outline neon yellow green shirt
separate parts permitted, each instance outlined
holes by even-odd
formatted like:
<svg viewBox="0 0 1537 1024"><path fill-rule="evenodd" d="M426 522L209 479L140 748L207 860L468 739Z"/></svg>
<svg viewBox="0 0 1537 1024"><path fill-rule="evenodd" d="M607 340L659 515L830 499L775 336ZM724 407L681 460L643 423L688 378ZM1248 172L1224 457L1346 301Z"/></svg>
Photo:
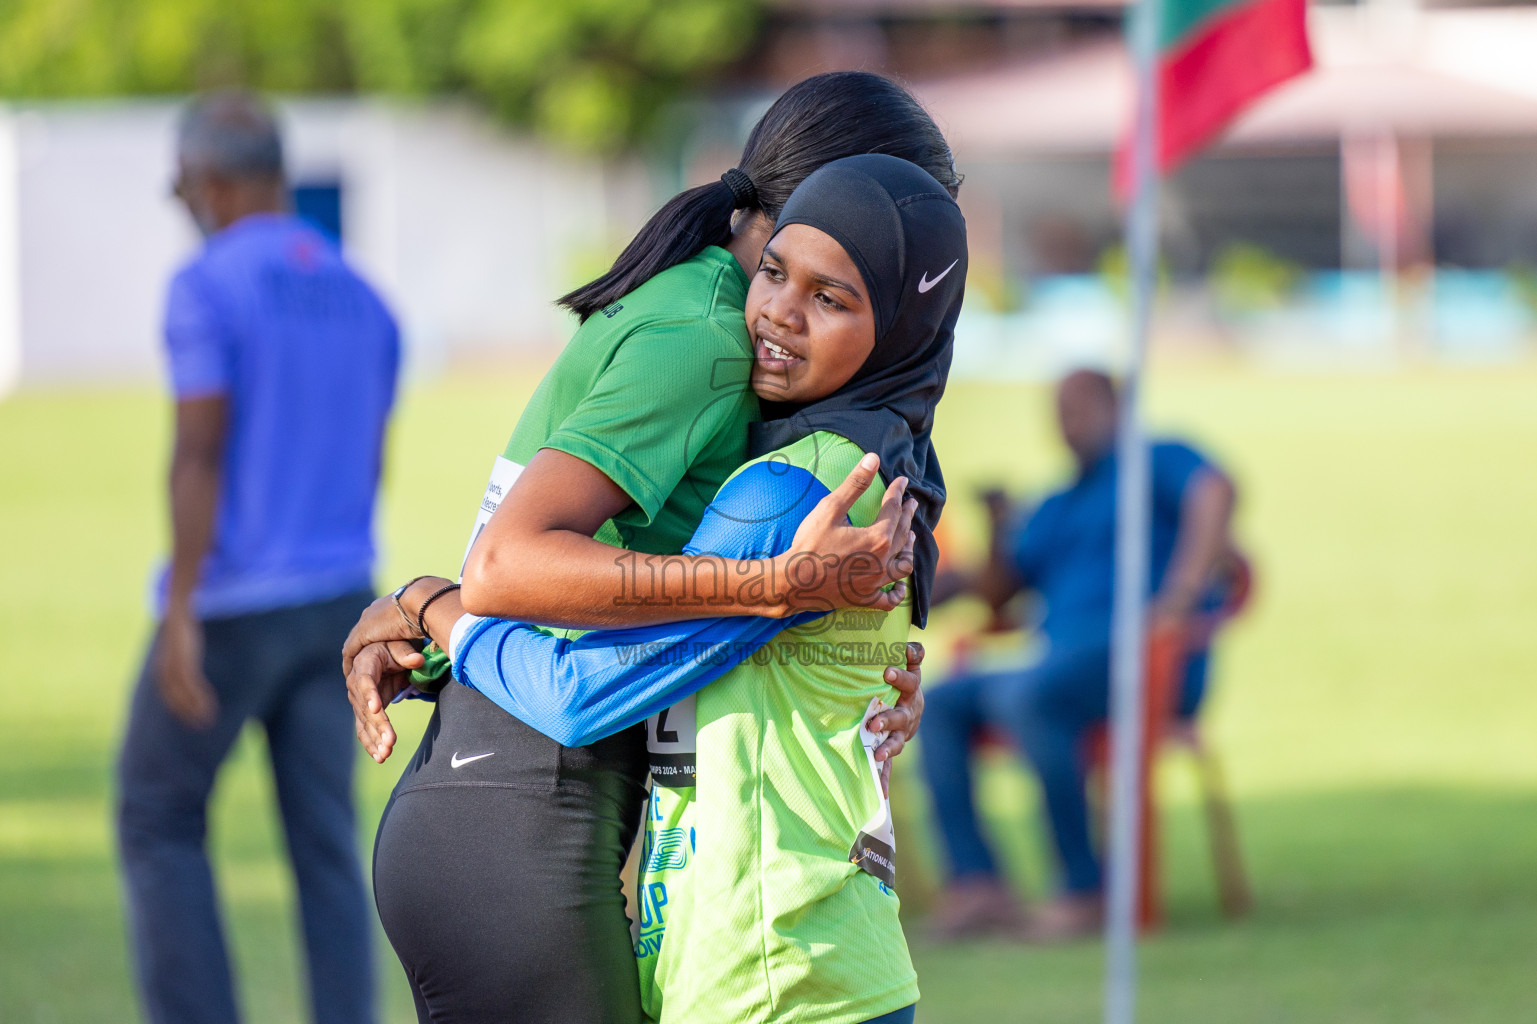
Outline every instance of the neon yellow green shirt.
<svg viewBox="0 0 1537 1024"><path fill-rule="evenodd" d="M866 829L890 815L860 731L875 699L891 702L896 695L881 679L884 666L903 664L911 611L906 606L888 614L848 608L781 633L754 657L648 724L654 778L639 885L640 918L636 949L647 1016L664 1024L750 1024L773 1021L855 1024L916 1002L919 992L900 923L898 895L878 874L895 877L889 831L874 844L881 862L863 870L850 860ZM755 462L774 462L807 470L828 489L837 487L863 454L854 443L820 432ZM866 526L878 512L881 491L872 487L850 512L853 523Z"/></svg>

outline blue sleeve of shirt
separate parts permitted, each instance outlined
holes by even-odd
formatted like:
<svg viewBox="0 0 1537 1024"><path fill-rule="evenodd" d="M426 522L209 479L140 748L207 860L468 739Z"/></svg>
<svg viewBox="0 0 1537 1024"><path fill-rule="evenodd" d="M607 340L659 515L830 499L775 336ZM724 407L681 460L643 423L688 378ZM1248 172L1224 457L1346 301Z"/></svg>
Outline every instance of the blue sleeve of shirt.
<svg viewBox="0 0 1537 1024"><path fill-rule="evenodd" d="M495 619L480 620L467 630L456 649L452 675L531 727L569 747L588 744L638 723L694 693L745 660L783 630L814 618L820 613L805 613L790 618L726 617L590 632L576 639L558 638L527 624ZM754 463L728 482L710 505L684 552L755 560L787 551L802 520L829 491L810 471L776 462Z"/></svg>
<svg viewBox="0 0 1537 1024"><path fill-rule="evenodd" d="M172 390L177 399L189 399L226 393L232 385L232 355L229 337L203 281L192 267L177 274L170 287L165 314L164 337L167 350Z"/></svg>
<svg viewBox="0 0 1537 1024"><path fill-rule="evenodd" d="M1151 490L1154 507L1164 513L1178 517L1183 503L1184 493L1190 482L1201 470L1210 468L1210 463L1192 447L1178 442L1159 442L1152 447L1150 462Z"/></svg>
<svg viewBox="0 0 1537 1024"><path fill-rule="evenodd" d="M1052 546L1052 514L1053 500L1049 498L1024 515L1014 528L1014 538L1013 555L1015 568L1022 582L1033 589L1038 584L1044 568L1045 560Z"/></svg>

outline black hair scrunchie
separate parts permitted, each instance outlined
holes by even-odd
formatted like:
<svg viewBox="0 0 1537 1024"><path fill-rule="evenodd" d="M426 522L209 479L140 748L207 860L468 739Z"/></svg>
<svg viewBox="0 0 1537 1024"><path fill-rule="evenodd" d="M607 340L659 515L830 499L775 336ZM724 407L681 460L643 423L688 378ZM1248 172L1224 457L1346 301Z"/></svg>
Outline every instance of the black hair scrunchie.
<svg viewBox="0 0 1537 1024"><path fill-rule="evenodd" d="M757 202L757 192L756 187L749 176L739 168L734 167L722 174L721 179L730 189L733 197L734 209L741 209L755 206Z"/></svg>

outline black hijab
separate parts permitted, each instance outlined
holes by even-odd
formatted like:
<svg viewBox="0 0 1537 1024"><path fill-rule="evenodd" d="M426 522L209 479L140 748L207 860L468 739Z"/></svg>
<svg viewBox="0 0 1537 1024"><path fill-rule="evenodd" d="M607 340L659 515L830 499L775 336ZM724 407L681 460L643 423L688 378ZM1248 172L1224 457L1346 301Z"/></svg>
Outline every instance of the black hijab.
<svg viewBox="0 0 1537 1024"><path fill-rule="evenodd" d="M931 436L935 404L942 395L951 363L954 326L960 310L967 270L966 227L958 205L939 182L915 164L888 155L863 155L833 161L807 177L786 202L774 231L799 223L824 231L843 247L863 277L874 311L876 343L868 359L847 383L828 397L803 405L762 402L764 420L751 428L750 447L754 456L781 448L820 430L831 431L880 456L884 480L908 477L908 493L919 502L912 528L916 534L912 614L915 625L924 626L939 552L933 534L947 495Z"/></svg>

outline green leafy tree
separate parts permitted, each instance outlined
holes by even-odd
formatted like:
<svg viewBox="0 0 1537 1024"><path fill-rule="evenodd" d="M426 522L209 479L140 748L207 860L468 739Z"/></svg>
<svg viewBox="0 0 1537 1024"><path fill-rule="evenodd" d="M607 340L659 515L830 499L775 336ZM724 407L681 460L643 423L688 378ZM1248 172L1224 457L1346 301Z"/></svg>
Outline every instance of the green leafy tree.
<svg viewBox="0 0 1537 1024"><path fill-rule="evenodd" d="M579 148L609 150L637 137L663 100L735 58L750 44L758 19L757 0L112 0L0 0L0 97L59 97L180 92L235 84L279 92L380 92L411 95L460 94L475 97L503 117Z"/></svg>

